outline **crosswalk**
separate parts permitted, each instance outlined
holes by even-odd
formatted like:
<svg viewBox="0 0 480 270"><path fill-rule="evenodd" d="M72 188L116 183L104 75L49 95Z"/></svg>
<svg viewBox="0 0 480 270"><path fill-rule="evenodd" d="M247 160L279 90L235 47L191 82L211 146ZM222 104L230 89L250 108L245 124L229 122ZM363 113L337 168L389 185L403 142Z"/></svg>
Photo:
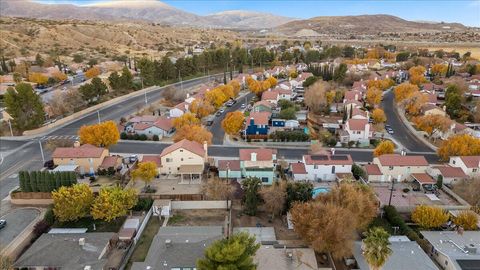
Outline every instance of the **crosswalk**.
<svg viewBox="0 0 480 270"><path fill-rule="evenodd" d="M44 136L40 138L41 141L56 140L62 140L60 139L67 140L75 140L73 141L79 140L79 136L75 135L50 135L48 136Z"/></svg>

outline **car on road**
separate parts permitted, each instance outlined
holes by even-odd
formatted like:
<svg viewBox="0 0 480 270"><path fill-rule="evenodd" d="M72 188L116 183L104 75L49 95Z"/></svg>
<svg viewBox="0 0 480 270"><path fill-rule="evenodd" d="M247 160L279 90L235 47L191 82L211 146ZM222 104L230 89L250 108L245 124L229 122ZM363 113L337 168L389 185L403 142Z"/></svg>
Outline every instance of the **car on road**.
<svg viewBox="0 0 480 270"><path fill-rule="evenodd" d="M245 109L246 107L247 106L243 103L242 105L241 103L241 109Z"/></svg>
<svg viewBox="0 0 480 270"><path fill-rule="evenodd" d="M49 160L44 163L44 167L50 169L50 170L54 169L54 164L53 160Z"/></svg>
<svg viewBox="0 0 480 270"><path fill-rule="evenodd" d="M234 102L231 100L225 103L226 108L227 107L230 107L234 105Z"/></svg>
<svg viewBox="0 0 480 270"><path fill-rule="evenodd" d="M385 128L387 132L387 133L392 134L394 134L394 132L392 128L390 127L385 127Z"/></svg>
<svg viewBox="0 0 480 270"><path fill-rule="evenodd" d="M207 121L206 121L205 125L208 126L212 126L214 122L211 120Z"/></svg>
<svg viewBox="0 0 480 270"><path fill-rule="evenodd" d="M1 221L0 219L0 229L4 228L6 226L7 222L7 221L2 219Z"/></svg>
<svg viewBox="0 0 480 270"><path fill-rule="evenodd" d="M223 114L219 111L218 110L215 114L216 117L218 117L222 115Z"/></svg>

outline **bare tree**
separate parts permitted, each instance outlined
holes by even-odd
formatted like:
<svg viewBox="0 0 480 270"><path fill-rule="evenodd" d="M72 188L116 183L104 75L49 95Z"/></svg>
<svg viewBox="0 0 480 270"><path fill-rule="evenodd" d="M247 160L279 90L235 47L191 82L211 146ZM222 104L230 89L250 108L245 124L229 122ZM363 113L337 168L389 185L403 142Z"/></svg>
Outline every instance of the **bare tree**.
<svg viewBox="0 0 480 270"><path fill-rule="evenodd" d="M327 92L331 89L331 85L327 82L320 80L308 87L305 93L305 102L308 107L315 113L319 113L328 109Z"/></svg>
<svg viewBox="0 0 480 270"><path fill-rule="evenodd" d="M53 151L58 147L72 147L74 143L72 140L66 139L50 139L46 141L45 145L45 149L49 151Z"/></svg>
<svg viewBox="0 0 480 270"><path fill-rule="evenodd" d="M281 213L284 207L287 194L286 191L286 186L285 181L276 181L273 185L269 186L264 186L260 191L261 196L264 201L264 205L267 211L271 213L272 217L270 218L274 219L275 215L277 215Z"/></svg>
<svg viewBox="0 0 480 270"><path fill-rule="evenodd" d="M233 186L229 184L228 180L223 180L217 177L211 177L213 178L208 179L206 183L203 184L202 189L203 194L209 199L212 200L226 200L232 197L234 191L234 187Z"/></svg>
<svg viewBox="0 0 480 270"><path fill-rule="evenodd" d="M185 90L180 90L172 86L170 86L162 92L163 99L164 98L168 101L177 103L180 102L184 101L187 95Z"/></svg>

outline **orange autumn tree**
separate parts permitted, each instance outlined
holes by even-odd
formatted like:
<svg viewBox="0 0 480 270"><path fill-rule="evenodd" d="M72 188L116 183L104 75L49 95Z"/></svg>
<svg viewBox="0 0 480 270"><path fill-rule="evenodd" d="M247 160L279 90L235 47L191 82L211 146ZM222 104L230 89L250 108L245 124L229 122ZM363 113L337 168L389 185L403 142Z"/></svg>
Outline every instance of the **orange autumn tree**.
<svg viewBox="0 0 480 270"><path fill-rule="evenodd" d="M421 85L420 84L425 82L426 80L424 76L425 71L426 71L425 67L421 66L414 66L416 67L412 67L409 69L410 83L417 85Z"/></svg>
<svg viewBox="0 0 480 270"><path fill-rule="evenodd" d="M96 77L101 74L101 71L99 67L95 66L89 69L85 72L85 76L89 79Z"/></svg>
<svg viewBox="0 0 480 270"><path fill-rule="evenodd" d="M388 78L384 78L386 79L376 80L368 80L367 83L367 88L369 88L374 87L383 91L396 84L395 83L392 79Z"/></svg>
<svg viewBox="0 0 480 270"><path fill-rule="evenodd" d="M374 107L378 106L380 103L382 99L382 93L383 93L379 88L375 87L369 87L366 93L366 99L369 104Z"/></svg>
<svg viewBox="0 0 480 270"><path fill-rule="evenodd" d="M58 81L63 81L67 79L68 78L67 75L62 72L58 71L57 71L52 74L52 78L53 78Z"/></svg>
<svg viewBox="0 0 480 270"><path fill-rule="evenodd" d="M175 118L172 123L173 125L177 130L183 127L184 126L198 125L200 124L200 120L192 113L188 112L179 117Z"/></svg>
<svg viewBox="0 0 480 270"><path fill-rule="evenodd" d="M228 112L226 116L222 122L222 127L227 134L234 135L238 133L242 127L245 119L245 117L243 113L239 111L234 111L236 112Z"/></svg>
<svg viewBox="0 0 480 270"><path fill-rule="evenodd" d="M374 122L374 123L378 124L379 123L385 123L387 119L385 114L383 110L379 108L377 108L373 110L372 114L372 118Z"/></svg>
<svg viewBox="0 0 480 270"><path fill-rule="evenodd" d="M376 157L386 154L393 154L395 146L394 145L391 141L382 141L374 150L373 155Z"/></svg>
<svg viewBox="0 0 480 270"><path fill-rule="evenodd" d="M247 85L247 86L252 93L254 93L258 96L260 96L263 91L261 83L256 80L255 80L251 77L247 77L246 81Z"/></svg>
<svg viewBox="0 0 480 270"><path fill-rule="evenodd" d="M270 85L270 87L273 87L277 85L278 83L277 79L275 77L271 76L265 81L268 81Z"/></svg>
<svg viewBox="0 0 480 270"><path fill-rule="evenodd" d="M409 115L415 116L419 114L422 108L426 103L428 101L428 97L425 95L418 91L412 93L405 99L401 102L401 104L405 110Z"/></svg>
<svg viewBox="0 0 480 270"><path fill-rule="evenodd" d="M195 141L202 144L203 144L206 140L207 144L211 144L213 135L208 130L203 127L199 125L185 125L176 131L175 136L174 134L173 141L176 142L183 140L181 139L186 139L191 141Z"/></svg>
<svg viewBox="0 0 480 270"><path fill-rule="evenodd" d="M228 101L228 97L226 96L221 88L217 87L205 93L205 100L206 100L216 108L218 108L222 106L224 102Z"/></svg>
<svg viewBox="0 0 480 270"><path fill-rule="evenodd" d="M415 92L418 92L419 90L418 86L414 84L411 84L407 82L405 83L403 83L395 87L394 90L395 99L397 103L402 101L408 97Z"/></svg>
<svg viewBox="0 0 480 270"><path fill-rule="evenodd" d="M448 161L451 156L471 156L480 155L480 139L474 137L468 134L461 134L459 135L455 135L448 138L447 140L443 141L437 151L437 152L442 161Z"/></svg>
<svg viewBox="0 0 480 270"><path fill-rule="evenodd" d="M81 144L90 144L94 145L98 147L103 147L107 148L112 145L116 144L120 138L120 135L116 123L113 121L108 121L97 124L91 125L85 125L81 127L78 133L80 140Z"/></svg>
<svg viewBox="0 0 480 270"><path fill-rule="evenodd" d="M48 81L48 77L40 73L34 73L36 72L29 74L28 80L31 82L36 83L40 85L46 84Z"/></svg>
<svg viewBox="0 0 480 270"><path fill-rule="evenodd" d="M241 87L240 83L236 80L231 80L233 81L230 81L228 85L230 85L233 89L235 97L236 96L238 95L241 89Z"/></svg>
<svg viewBox="0 0 480 270"><path fill-rule="evenodd" d="M261 82L261 86L262 92L266 91L267 90L272 87L272 86L268 80L265 80Z"/></svg>
<svg viewBox="0 0 480 270"><path fill-rule="evenodd" d="M203 99L196 99L191 103L190 110L193 113L200 119L207 116L211 114L215 111L215 108L210 103Z"/></svg>
<svg viewBox="0 0 480 270"><path fill-rule="evenodd" d="M460 226L461 226L466 230L475 230L477 229L478 219L478 215L474 212L470 210L465 210L461 212L453 219L455 225Z"/></svg>
<svg viewBox="0 0 480 270"><path fill-rule="evenodd" d="M418 117L414 118L414 122L417 127L418 128L428 134L429 138L431 138L439 132L447 132L450 126L451 120L444 116L440 115L425 115Z"/></svg>

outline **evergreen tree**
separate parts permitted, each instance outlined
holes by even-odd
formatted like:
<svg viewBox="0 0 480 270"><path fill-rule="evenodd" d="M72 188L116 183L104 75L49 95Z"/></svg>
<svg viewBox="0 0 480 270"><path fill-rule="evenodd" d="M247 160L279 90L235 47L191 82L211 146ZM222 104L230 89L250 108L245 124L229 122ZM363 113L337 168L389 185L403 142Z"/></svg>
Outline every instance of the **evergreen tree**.
<svg viewBox="0 0 480 270"><path fill-rule="evenodd" d="M39 95L35 93L31 85L26 83L20 83L15 86L15 88L9 87L6 94L4 96L4 100L6 111L13 117L13 125L20 130L27 130L39 127L44 123L45 118L45 114L42 101Z"/></svg>
<svg viewBox="0 0 480 270"><path fill-rule="evenodd" d="M72 185L77 184L77 180L76 173L74 172L70 172L70 177Z"/></svg>
<svg viewBox="0 0 480 270"><path fill-rule="evenodd" d="M245 212L248 215L254 216L257 212L257 208L260 201L260 197L259 196L258 191L261 185L261 182L259 178L253 177L252 177L245 179L242 183L242 187L245 192L244 199L243 197L244 202Z"/></svg>
<svg viewBox="0 0 480 270"><path fill-rule="evenodd" d="M25 188L21 190L23 191L26 192L31 192L32 190L30 180L30 173L28 171L24 171L24 178L25 178L24 182L24 186Z"/></svg>
<svg viewBox="0 0 480 270"><path fill-rule="evenodd" d="M38 176L37 181L37 187L39 192L45 192L45 173L44 171L40 171L38 172L37 173Z"/></svg>
<svg viewBox="0 0 480 270"><path fill-rule="evenodd" d="M116 71L114 72L112 72L108 78L110 85L113 90L117 90L120 89L120 85L121 85L120 81L120 77Z"/></svg>
<svg viewBox="0 0 480 270"><path fill-rule="evenodd" d="M70 182L68 177L66 173L67 172L62 172L60 173L61 177L61 180L62 186L70 186Z"/></svg>
<svg viewBox="0 0 480 270"><path fill-rule="evenodd" d="M129 89L132 87L133 81L133 76L130 71L125 65L122 70L122 74L120 77L120 87L123 89Z"/></svg>
<svg viewBox="0 0 480 270"><path fill-rule="evenodd" d="M246 231L232 235L230 238L218 240L211 244L205 251L205 258L197 260L197 269L200 270L223 269L248 270L255 270L256 266L253 261L253 258L255 254L260 247L260 244L255 242L255 236L250 236Z"/></svg>
<svg viewBox="0 0 480 270"><path fill-rule="evenodd" d="M55 186L56 188L54 189L57 189L62 186L61 181L60 172L56 172L54 176L55 180Z"/></svg>
<svg viewBox="0 0 480 270"><path fill-rule="evenodd" d="M20 190L24 192L26 192L26 186L25 179L26 181L25 174L26 172L24 171L20 171L19 174L19 180Z"/></svg>
<svg viewBox="0 0 480 270"><path fill-rule="evenodd" d="M38 188L37 184L38 180L38 176L36 171L32 171L34 172L30 172L30 182L31 192L38 192Z"/></svg>

